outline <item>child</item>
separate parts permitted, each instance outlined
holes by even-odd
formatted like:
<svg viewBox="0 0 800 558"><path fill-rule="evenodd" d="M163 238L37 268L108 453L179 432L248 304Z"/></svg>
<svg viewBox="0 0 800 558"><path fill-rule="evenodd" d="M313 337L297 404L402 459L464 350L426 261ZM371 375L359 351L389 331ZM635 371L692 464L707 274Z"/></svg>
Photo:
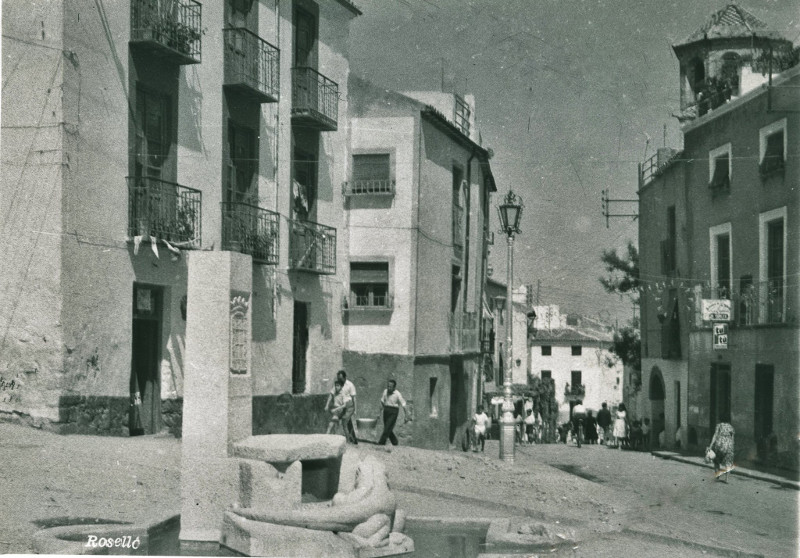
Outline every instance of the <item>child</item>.
<svg viewBox="0 0 800 558"><path fill-rule="evenodd" d="M342 388L345 383L337 378L334 387L334 395L329 409L331 416L326 434L333 434L337 424L341 423L341 418L347 409L353 406L352 398L342 392ZM346 432L346 428L343 424L343 428Z"/></svg>
<svg viewBox="0 0 800 558"><path fill-rule="evenodd" d="M480 451L483 452L485 444L486 433L491 421L488 416L484 411L483 406L478 405L476 414L473 417L475 445L473 451L477 453L477 445L479 441L481 447Z"/></svg>
<svg viewBox="0 0 800 558"><path fill-rule="evenodd" d="M644 418L642 428L642 435L643 449L648 452L650 448L650 438L651 434L650 423L650 418Z"/></svg>

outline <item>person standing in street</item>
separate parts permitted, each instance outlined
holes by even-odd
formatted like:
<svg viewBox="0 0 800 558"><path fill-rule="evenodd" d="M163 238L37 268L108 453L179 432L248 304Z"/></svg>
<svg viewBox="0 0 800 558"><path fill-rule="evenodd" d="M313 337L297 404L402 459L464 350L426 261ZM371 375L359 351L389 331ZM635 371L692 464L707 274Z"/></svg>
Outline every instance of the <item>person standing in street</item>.
<svg viewBox="0 0 800 558"><path fill-rule="evenodd" d="M589 410L587 412L587 416L585 420L585 428L584 428L586 440L588 444L597 444L598 439L597 426L597 422L595 417L593 417L593 411Z"/></svg>
<svg viewBox="0 0 800 558"><path fill-rule="evenodd" d="M478 452L478 443L480 443L480 451L483 452L485 445L486 434L491 422L491 420L485 412L482 405L479 405L475 414L472 419L474 431L474 444L473 451Z"/></svg>
<svg viewBox="0 0 800 558"><path fill-rule="evenodd" d="M735 432L733 427L726 419L716 425L715 431L708 449L712 450L714 454L713 460L716 480L721 480L722 475L726 476L723 481L727 483L727 478L728 474L734 467L734 440Z"/></svg>
<svg viewBox="0 0 800 558"><path fill-rule="evenodd" d="M345 398L350 398L353 403L346 408L340 420L347 439L357 446L358 442L352 422L353 418L357 412L356 390L355 385L348 379L345 370L339 370L337 374L337 382L342 382L341 395ZM328 409L336 395L336 386L331 389L325 409Z"/></svg>
<svg viewBox="0 0 800 558"><path fill-rule="evenodd" d="M609 441L611 437L611 433L609 429L611 422L611 414L607 407L607 404L604 402L601 409L598 413L597 418L597 423L603 431L604 435L602 436L607 446Z"/></svg>
<svg viewBox="0 0 800 558"><path fill-rule="evenodd" d="M383 431L377 445L385 445L387 438L394 446L398 445L398 440L393 431L399 414L399 407L402 406L404 414L404 423L411 421L406 406L406 402L399 391L396 388L396 380L388 380L387 387L383 392L380 401L382 411L384 426Z"/></svg>
<svg viewBox="0 0 800 558"><path fill-rule="evenodd" d="M616 417L614 422L613 433L615 443L621 451L625 439L627 438L627 415L624 403L620 403L616 412Z"/></svg>

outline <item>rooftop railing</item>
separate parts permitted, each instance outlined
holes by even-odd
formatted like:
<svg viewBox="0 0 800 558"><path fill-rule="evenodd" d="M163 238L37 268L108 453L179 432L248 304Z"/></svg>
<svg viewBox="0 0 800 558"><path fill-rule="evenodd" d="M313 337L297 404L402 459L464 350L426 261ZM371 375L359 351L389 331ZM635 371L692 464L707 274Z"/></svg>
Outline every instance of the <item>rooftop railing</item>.
<svg viewBox="0 0 800 558"><path fill-rule="evenodd" d="M279 244L279 214L250 204L234 202L222 202L222 250L229 250L251 255L255 261L273 265L278 264Z"/></svg>
<svg viewBox="0 0 800 558"><path fill-rule="evenodd" d="M334 131L338 129L338 85L331 80L310 67L294 67L292 71L292 118L323 130Z"/></svg>
<svg viewBox="0 0 800 558"><path fill-rule="evenodd" d="M280 85L279 74L279 50L274 46L247 29L238 27L224 29L225 57L225 86L238 89L262 102L277 102L279 98Z"/></svg>
<svg viewBox="0 0 800 558"><path fill-rule="evenodd" d="M310 221L291 220L289 223L290 227L290 268L297 270L320 274L336 274L336 229Z"/></svg>
<svg viewBox="0 0 800 558"><path fill-rule="evenodd" d="M201 240L201 225L202 193L198 190L186 187L175 183L148 177L127 177L128 189L128 233L130 237L143 236L150 236L188 247L199 247Z"/></svg>
<svg viewBox="0 0 800 558"><path fill-rule="evenodd" d="M201 4L195 0L131 0L131 43L140 45L157 55L170 59L179 64L195 64L201 62L201 45L202 29Z"/></svg>

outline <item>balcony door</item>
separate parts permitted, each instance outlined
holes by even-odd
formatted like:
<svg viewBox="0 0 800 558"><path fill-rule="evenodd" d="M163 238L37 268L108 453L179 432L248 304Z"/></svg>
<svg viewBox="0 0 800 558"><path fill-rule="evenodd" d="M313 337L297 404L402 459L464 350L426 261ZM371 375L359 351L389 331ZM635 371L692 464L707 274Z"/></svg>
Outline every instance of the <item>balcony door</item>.
<svg viewBox="0 0 800 558"><path fill-rule="evenodd" d="M168 95L150 90L139 85L136 96L136 107L135 130L136 137L134 159L134 176L138 178L152 178L170 181L175 181L175 163L170 156L172 144L172 113L171 100Z"/></svg>
<svg viewBox="0 0 800 558"><path fill-rule="evenodd" d="M294 11L294 67L307 67L316 68L317 20L314 14L302 8L297 7Z"/></svg>
<svg viewBox="0 0 800 558"><path fill-rule="evenodd" d="M293 161L292 170L293 174L292 185L292 211L293 219L303 221L316 221L317 171L318 162L316 150L296 145L293 152Z"/></svg>
<svg viewBox="0 0 800 558"><path fill-rule="evenodd" d="M228 174L225 195L225 201L231 203L246 203L257 206L258 199L255 180L258 164L257 143L255 129L239 125L229 120L228 131Z"/></svg>

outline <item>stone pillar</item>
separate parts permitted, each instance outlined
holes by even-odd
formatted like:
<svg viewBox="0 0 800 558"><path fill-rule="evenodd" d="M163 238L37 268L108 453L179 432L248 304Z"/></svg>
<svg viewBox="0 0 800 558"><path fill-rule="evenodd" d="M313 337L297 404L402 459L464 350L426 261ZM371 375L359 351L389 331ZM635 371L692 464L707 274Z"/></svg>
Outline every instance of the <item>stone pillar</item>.
<svg viewBox="0 0 800 558"><path fill-rule="evenodd" d="M188 291L184 378L181 495L182 504L180 537L182 546L186 544L219 541L224 509L238 500L239 480L239 465L237 459L231 459L233 444L252 435L252 377L250 371L252 262L250 256L232 252L197 252L190 253L188 259Z"/></svg>

